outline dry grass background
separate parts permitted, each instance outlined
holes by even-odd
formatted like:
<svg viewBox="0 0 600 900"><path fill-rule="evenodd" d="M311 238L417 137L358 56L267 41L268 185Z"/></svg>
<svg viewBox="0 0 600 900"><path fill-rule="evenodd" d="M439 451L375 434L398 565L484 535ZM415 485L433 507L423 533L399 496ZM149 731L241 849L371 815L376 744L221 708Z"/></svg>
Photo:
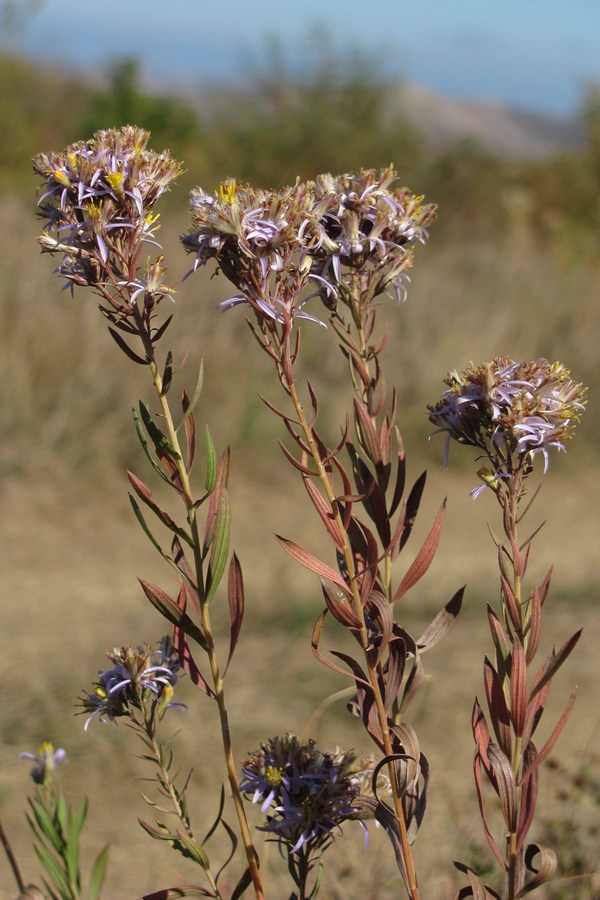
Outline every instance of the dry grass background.
<svg viewBox="0 0 600 900"><path fill-rule="evenodd" d="M4 676L0 685L0 789L2 819L32 880L37 872L23 818L28 770L15 756L47 739L67 749L71 763L60 775L72 797L84 790L92 805L84 845L89 853L109 840L113 846L105 900L126 900L178 880L200 880L169 848L151 843L136 825L137 815L151 818L139 796L139 777L147 775L127 728L92 727L85 736L72 704L103 664L103 651L115 645L158 639L164 629L135 582L138 575L168 587L170 574L135 525L126 497L125 464L151 479L134 439L128 409L149 391L142 370L119 358L89 295L61 293L48 258L40 258L35 247L36 221L18 196L0 197L0 316L0 426L0 482L4 655ZM554 457L531 519L550 518L532 556L531 573L541 579L548 564L555 562L555 587L547 606L545 650L584 625L582 643L556 680L553 709L557 714L575 682L580 692L570 725L557 746L557 756L574 771L598 742L597 653L600 623L596 614L598 507L597 405L600 266L566 246L539 247L518 223L494 244L467 233L438 244L433 226L430 245L419 252L407 304L390 307L389 377L399 383L403 429L412 479L426 466L431 474L419 526L405 553L409 561L444 495L449 497L448 518L437 561L399 614L416 633L463 581L469 584L465 610L446 639L426 657L428 684L409 712L433 771L430 805L416 849L424 900L445 900L452 895L451 860L468 855L470 842L482 844L471 778L470 711L474 695L481 692L481 659L489 647L484 604L497 598L494 552L484 522L497 514L489 496L472 503L473 469L454 454L449 473L440 469L441 441L428 443L424 405L438 397L446 370L498 354L559 358L592 387L581 431L566 456ZM322 698L344 685L312 660L308 644L311 624L321 606L318 584L283 555L271 537L275 531L317 547L319 541L306 499L275 447L279 425L257 399L258 392L273 396L267 362L257 354L240 314L216 315L215 301L226 296L225 282L195 278L186 281L177 300L171 345L176 352L191 350L185 376L192 383L198 358L205 357L206 388L199 418L209 422L218 447L231 442L234 543L244 565L248 611L245 633L228 681L238 757L277 731L300 731ZM181 684L190 709L169 719L185 766L193 767L192 815L199 832L210 823L222 777L215 734L216 716L207 699ZM350 827L330 855L322 900L385 900L400 896L384 838L377 834L365 855L358 830ZM323 417L344 407L343 379L317 328L305 342L306 361L321 392ZM318 740L368 750L359 726L338 702L318 722ZM184 273L187 262L174 244L186 225L184 208L173 203L164 241L172 273ZM569 811L587 835L598 823L598 809L580 803ZM548 776L543 807L551 817L560 785ZM14 896L0 860L0 899ZM563 896L598 897L598 884ZM275 881L270 897L284 897L284 883Z"/></svg>

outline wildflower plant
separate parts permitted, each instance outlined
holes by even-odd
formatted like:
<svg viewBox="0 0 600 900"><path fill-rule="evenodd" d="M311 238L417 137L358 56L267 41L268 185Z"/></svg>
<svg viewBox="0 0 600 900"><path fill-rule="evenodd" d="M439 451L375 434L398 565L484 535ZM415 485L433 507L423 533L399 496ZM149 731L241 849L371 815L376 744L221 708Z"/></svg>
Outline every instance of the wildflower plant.
<svg viewBox="0 0 600 900"><path fill-rule="evenodd" d="M575 690L544 744L539 749L533 739L545 709L552 680L577 643L581 632L577 630L557 651L554 647L541 664L533 664L541 642L543 609L548 597L552 571L527 591L524 581L534 538L538 535L543 523L522 539L521 524L538 492L529 498L529 480L533 473L535 456L542 455L546 473L551 449L563 451L585 407L585 391L564 366L541 359L519 363L502 356L478 367L471 366L461 373L451 372L446 379L447 389L438 403L430 407L429 420L449 439L478 448L488 464L477 471L484 484L472 492L473 498L486 489L493 492L501 508L504 541L489 528L497 551L500 580L500 603L498 612L488 605L488 618L495 654L484 661L484 688L488 714L476 699L471 720L476 747L474 763L475 784L486 839L504 875L501 895L484 883L467 865L456 865L468 874L470 886L459 895L512 900L530 892L554 873L557 859L553 850L527 840L536 809L540 766L549 755L573 708ZM499 799L503 823L503 841L494 832L484 789L487 781Z"/></svg>
<svg viewBox="0 0 600 900"><path fill-rule="evenodd" d="M423 654L438 643L459 614L464 588L458 589L417 638L402 623L400 602L428 571L437 549L444 517L444 500L420 548L403 564L425 487L426 472L406 491L406 454L398 425L396 388L388 389L383 367L388 325L379 326L378 314L383 304L405 300L415 246L426 241L436 208L402 186L393 167L336 176L327 174L277 190L261 190L228 178L213 195L198 186L190 195L191 226L181 240L196 269L212 264L233 285L220 310L245 309L253 338L272 364L281 400L264 402L287 430L283 453L302 483L327 542L318 557L287 537L277 536L287 554L320 578L323 601L310 637L313 657L350 681L348 710L360 720L376 751L365 762L346 750L323 751L311 740L281 732L248 755L239 773L224 682L241 635L245 604L242 570L236 554L230 554L229 453L217 454L208 429L204 433L204 472L196 487L197 430L195 412L202 388L202 368L194 394L172 401L177 371L171 351L161 349L170 324L163 301L174 296L157 240L160 219L154 205L182 171L168 153L149 150L147 132L130 126L97 132L92 139L34 159L34 169L43 179L38 211L45 222L41 251L60 257L57 272L71 290L88 287L97 298L111 337L130 361L149 370L155 404L140 402L133 416L138 439L155 473L180 501L179 519L158 504L150 487L129 471L132 509L147 537L178 578L176 594L141 579L144 595L173 628L156 650L149 645L117 648L80 702L87 730L92 723L126 723L145 744L143 758L155 765L160 804L145 796L155 813L155 824L141 823L146 832L196 862L204 872L205 886L178 885L147 897L195 894L224 900L221 873L233 859L240 839L246 864L230 895L235 900L250 889L259 900L266 895L243 800L259 804L266 820L258 827L285 857L297 900L318 896L324 855L346 822L373 819L386 831L407 897L421 898L412 847L426 812L430 766L406 713L424 678ZM572 701L540 751L532 743L553 675L576 644L577 634L543 663L527 697L527 670L539 646L541 615L550 575L523 600L522 583L534 535L521 542L516 529L526 511L521 505L535 456L562 447L583 407L582 392L562 366L501 360L448 378L448 391L429 414L438 431L481 450L489 464L479 475L501 503L507 545L495 538L501 570L501 612L488 612L497 657L485 664L486 696L495 743L479 704L475 706L476 784L487 838L506 875L506 900L533 889L551 868L546 851L525 844L535 805L538 769L565 723ZM182 673L201 690L216 709L235 824L226 816L226 791L204 839L192 828L187 801L189 778L182 783L173 776L173 751L160 734ZM348 413L341 411L336 439L321 418L314 378L302 384L297 375L303 337L322 327L348 377ZM503 850L493 836L483 807L484 777L501 798L508 837ZM223 654L210 619L225 573L230 638ZM215 873L205 845L219 827L232 844L230 857ZM459 896L498 896L469 870L470 885ZM321 646L328 631L342 639L328 654ZM537 853L543 858L536 875L525 880ZM157 523L170 533L167 547L154 530Z"/></svg>
<svg viewBox="0 0 600 900"><path fill-rule="evenodd" d="M258 827L275 841L286 858L292 879L300 891L299 897L303 900L317 896L322 872L321 856L347 821L370 818L373 798L371 784L374 765L372 760L358 762L355 753L338 750L332 753L322 752L311 739L303 744L297 736L289 735L272 738L247 757L242 768L243 778L240 788L266 815L265 824ZM308 883L314 867L318 869L313 886Z"/></svg>
<svg viewBox="0 0 600 900"><path fill-rule="evenodd" d="M111 337L130 360L149 369L159 412L157 416L142 400L133 416L140 443L156 474L174 491L183 506L184 518L180 525L154 500L151 489L130 471L132 509L151 542L178 575L180 588L176 598L152 583L140 581L146 597L173 626L173 641L182 669L218 707L227 775L248 865L240 880L240 890L252 882L257 898L264 895L239 785L223 682L224 672L234 652L243 620L244 600L242 572L235 555L230 560L228 582L231 634L227 663L223 667L213 636L209 607L228 565L230 516L227 488L229 453L218 458L208 430L205 435L206 471L201 491L195 495L190 478L196 455L196 430L194 410L202 390L202 370L192 398L183 390L177 412L171 408L169 395L174 375L173 355L169 350L160 361L157 348L173 317L157 321L161 302L175 293L168 283L162 255L144 258L147 245L157 247L156 234L161 220L153 207L181 172L181 165L166 152L157 154L148 148L148 133L133 126L96 132L91 140L70 145L64 153L42 154L34 159L34 169L44 180L38 207L46 226L40 240L42 251L62 257L56 273L66 278L66 287L90 287L107 322ZM145 830L187 855L192 854L210 882L207 896L221 897L205 851L192 841L183 792L176 795L161 749L154 745L154 726L170 699L174 671L169 659L161 658L156 667L145 650L122 649L111 657L115 667L100 675L95 690L82 701L88 715L111 720L124 716L151 742L151 755L159 767L159 781L174 803L181 827L177 835L161 826ZM171 547L163 548L146 521L148 511L171 533ZM206 655L210 673L205 679L195 660L190 644ZM236 844L234 833L219 813L217 819ZM207 511L202 527L199 517L201 506Z"/></svg>
<svg viewBox="0 0 600 900"><path fill-rule="evenodd" d="M67 761L66 753L62 748L55 749L51 743L43 743L36 754L26 752L20 753L20 758L33 761L30 775L35 785L34 795L28 799L29 811L27 819L34 837L34 850L45 872L43 882L49 900L81 900L85 897L94 900L99 897L107 869L109 848L105 847L98 855L92 867L86 891L80 869L80 835L87 816L88 804L85 798L78 809L73 809L66 799L61 789L56 786L53 775L57 766ZM12 868L23 896L42 896L33 885L25 886L16 863Z"/></svg>
<svg viewBox="0 0 600 900"><path fill-rule="evenodd" d="M279 191L259 191L227 181L213 198L198 190L191 194L192 229L181 241L194 256L194 269L212 260L240 292L221 304L224 310L244 304L251 315L250 327L260 347L272 361L290 412L267 401L268 407L282 419L296 449L283 448L286 458L298 472L328 539L333 565L280 536L279 541L290 556L321 577L325 608L315 623L312 639L313 653L320 662L351 679L357 691L352 707L380 752L389 777L391 805L378 797L373 814L389 833L408 895L415 900L419 894L411 847L425 812L430 767L404 714L423 678L422 654L441 638L460 609L463 590L459 590L417 640L394 620L394 607L427 570L436 551L444 514L443 504L423 545L400 578L394 565L412 530L426 480L423 473L404 500L406 462L403 444L396 423L396 395L388 398L381 360L386 334L377 332L377 312L382 299L403 300L413 243L426 240L426 226L435 218L435 208L396 184L397 176L392 167L383 171L363 170L356 175L326 176ZM340 442L330 447L317 429L318 401L315 387L308 381L304 396L294 374L300 351L300 335L305 319L307 328L326 323L350 374L354 437L347 421L340 422ZM320 650L322 630L329 615L359 643L359 659L337 649L330 658Z"/></svg>

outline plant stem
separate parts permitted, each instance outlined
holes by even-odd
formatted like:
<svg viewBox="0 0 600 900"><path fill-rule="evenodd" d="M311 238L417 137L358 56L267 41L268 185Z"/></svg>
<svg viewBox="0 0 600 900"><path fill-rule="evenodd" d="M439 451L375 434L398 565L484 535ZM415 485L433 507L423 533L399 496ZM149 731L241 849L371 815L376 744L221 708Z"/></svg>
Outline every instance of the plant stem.
<svg viewBox="0 0 600 900"><path fill-rule="evenodd" d="M149 336L140 321L138 323L140 336L144 345L156 393L160 404L169 441L179 457L175 460L181 481L184 500L192 537L196 577L201 608L202 628L206 639L207 651L219 716L226 767L234 805L240 828L240 832L246 853L247 861L257 900L264 900L264 893L258 868L258 856L252 841L238 782L222 676L220 671L211 627L208 604L202 594L203 574L201 552L201 543L196 511L188 474L168 401L163 391L162 377L155 360L154 349Z"/></svg>
<svg viewBox="0 0 600 900"><path fill-rule="evenodd" d="M25 891L25 885L17 862L7 835L1 822L0 823L0 840L2 844L15 879L16 881L18 890L22 893Z"/></svg>
<svg viewBox="0 0 600 900"><path fill-rule="evenodd" d="M375 702L385 755L392 756L393 752L387 716L375 668L370 660L368 651L369 641L362 603L357 584L353 555L349 540L343 524L335 494L330 484L319 452L313 437L312 429L306 418L302 404L293 381L288 382L287 387L305 438L315 463L334 518L343 540L343 553L356 616L359 623L359 635L365 658L368 675ZM419 900L419 891L417 885L412 852L410 847L394 762L389 760L388 768L400 838L411 900Z"/></svg>
<svg viewBox="0 0 600 900"><path fill-rule="evenodd" d="M154 727L153 722L144 724L139 723L139 727L144 730L144 741L149 742L157 766L160 772L161 784L166 790L177 817L181 823L188 837L194 844L198 845L188 820L187 817L182 817L182 810L168 770L163 763L163 757L159 746L156 740L154 732ZM215 882L209 869L205 869L205 875L217 899L221 900L221 894Z"/></svg>

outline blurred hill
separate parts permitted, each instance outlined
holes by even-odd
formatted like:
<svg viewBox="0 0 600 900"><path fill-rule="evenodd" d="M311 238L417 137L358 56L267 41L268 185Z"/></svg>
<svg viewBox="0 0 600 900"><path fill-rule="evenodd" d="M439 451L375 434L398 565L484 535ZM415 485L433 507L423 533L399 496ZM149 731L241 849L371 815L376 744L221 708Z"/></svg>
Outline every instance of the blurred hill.
<svg viewBox="0 0 600 900"><path fill-rule="evenodd" d="M441 152L465 143L476 145L486 152L504 159L541 160L563 153L582 152L585 142L585 130L579 118L561 118L506 106L491 101L458 99L445 96L414 83L403 82L394 84L381 85L383 128L386 121L402 119L419 132L430 152ZM255 96L247 91L229 90L206 90L190 98L203 119L209 121L222 117L223 111L255 103ZM297 85L288 87L288 100L292 104L298 92Z"/></svg>
<svg viewBox="0 0 600 900"><path fill-rule="evenodd" d="M575 119L562 119L529 111L512 108L485 100L460 100L442 96L415 84L403 84L389 92L390 110L392 114L403 114L423 134L433 149L440 149L466 139L477 143L489 152L502 157L526 159L543 159L562 152L575 152L583 149L585 137L581 122Z"/></svg>

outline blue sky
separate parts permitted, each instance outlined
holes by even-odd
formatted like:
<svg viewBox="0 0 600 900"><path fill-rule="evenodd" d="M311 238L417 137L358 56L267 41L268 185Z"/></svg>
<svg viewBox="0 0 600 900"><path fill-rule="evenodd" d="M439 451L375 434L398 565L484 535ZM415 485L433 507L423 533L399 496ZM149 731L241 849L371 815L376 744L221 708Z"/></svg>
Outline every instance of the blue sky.
<svg viewBox="0 0 600 900"><path fill-rule="evenodd" d="M94 70L103 69L112 58L138 56L144 76L153 84L174 82L194 89L220 81L239 82L249 75L250 62L264 55L268 35L276 35L287 53L298 56L298 45L305 41L310 28L318 23L329 35L339 58L350 44L383 56L383 71L453 97L484 98L560 116L576 112L585 84L600 81L600 0L410 0L346 0L332 3L325 0L251 0L41 0L41 9L27 21L19 35L11 39L10 46L42 59L56 60Z"/></svg>

